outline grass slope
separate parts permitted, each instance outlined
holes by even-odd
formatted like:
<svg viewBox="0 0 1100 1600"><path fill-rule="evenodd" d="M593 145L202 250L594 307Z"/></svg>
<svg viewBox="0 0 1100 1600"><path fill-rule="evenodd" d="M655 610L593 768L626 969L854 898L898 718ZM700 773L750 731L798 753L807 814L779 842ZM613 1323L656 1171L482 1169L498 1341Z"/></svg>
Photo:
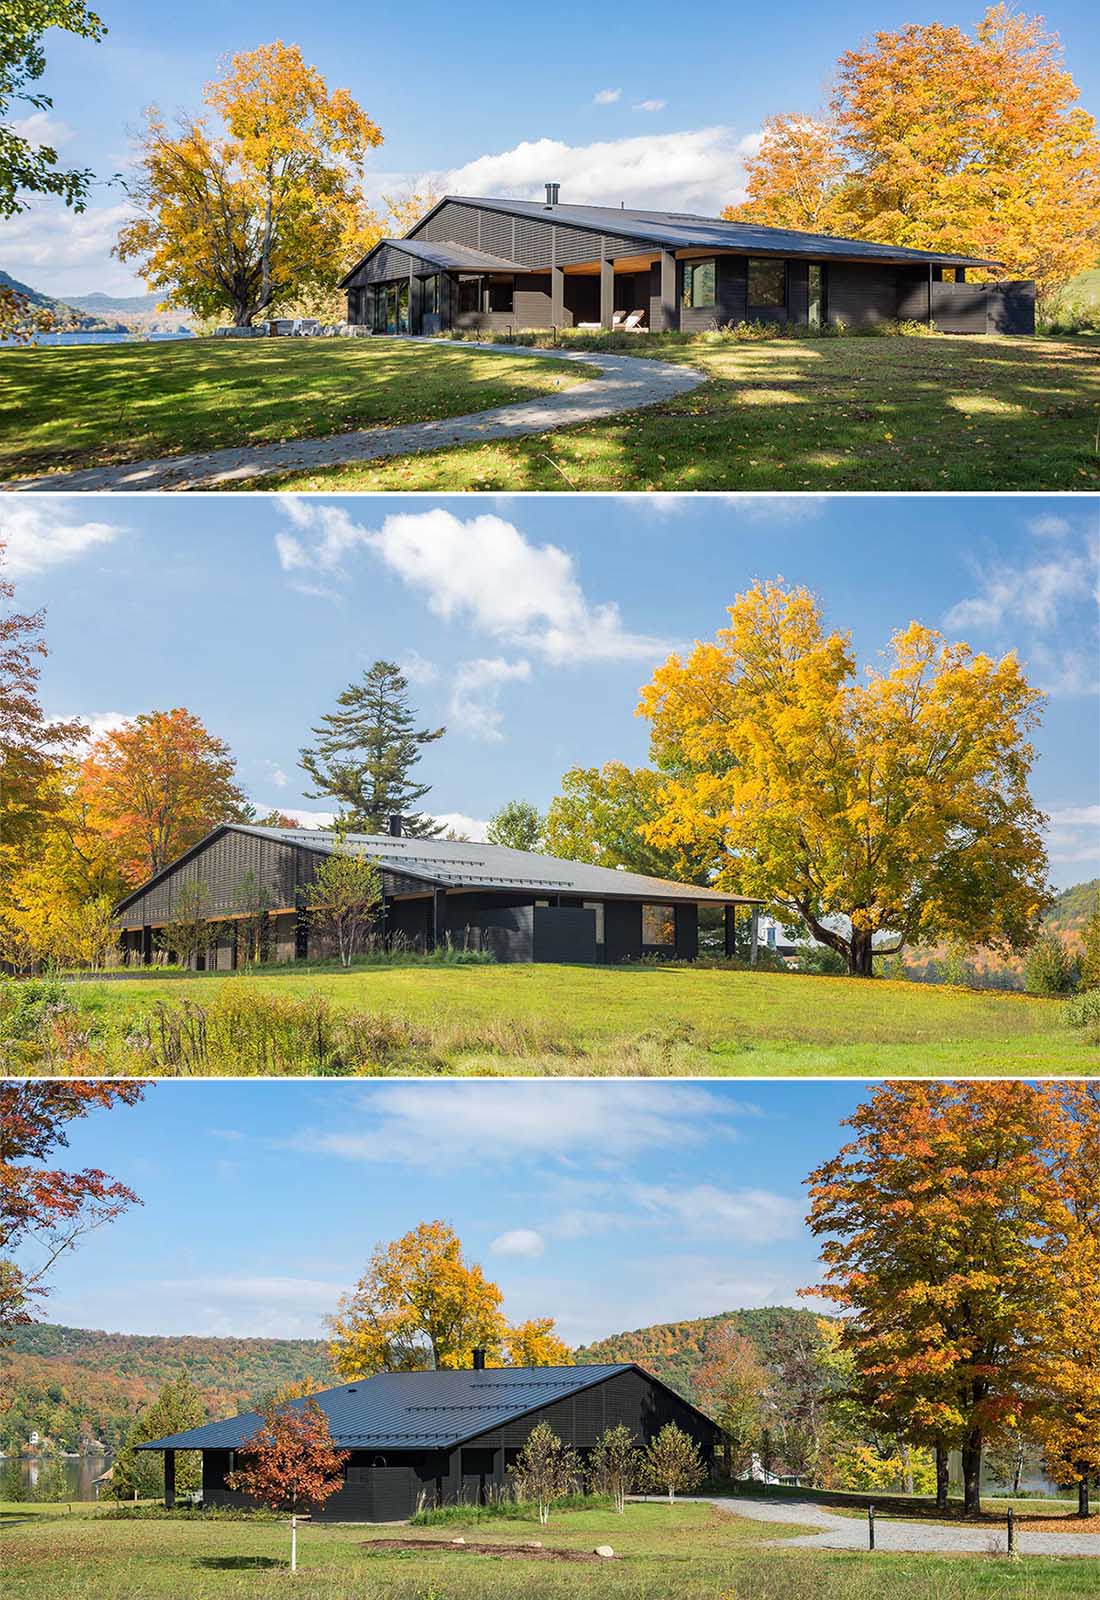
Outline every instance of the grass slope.
<svg viewBox="0 0 1100 1600"><path fill-rule="evenodd" d="M556 433L273 479L265 487L316 488L331 492L362 490L748 490L1082 490L1100 483L1100 346L1076 340L948 336L777 340L763 343L722 343L702 335L611 336L570 339L570 348L607 348L689 364L707 373L709 383L656 408Z"/></svg>
<svg viewBox="0 0 1100 1600"><path fill-rule="evenodd" d="M892 982L674 966L572 967L543 964L457 967L366 967L348 972L269 968L248 976L200 975L73 983L71 991L97 1032L92 1057L80 1070L158 1071L156 1012L159 1004L178 1015L185 1000L234 1008L234 1031L226 1037L223 1059L213 1051L196 1070L215 1073L317 1070L317 1063L273 1054L257 1014L273 1001L322 1002L359 1029L362 1066L411 1072L757 1075L761 1072L850 1074L885 1069L898 1076L946 1073L1023 1074L1052 1069L1081 1074L1093 1067L1088 1047L1064 1026L1061 1001L1007 993ZM150 1028L151 1048L138 1052L126 1037L138 1023ZM374 1032L403 1040L372 1055Z"/></svg>
<svg viewBox="0 0 1100 1600"><path fill-rule="evenodd" d="M579 382L590 375L581 367L504 352L481 352L388 340L203 340L59 349L33 348L0 351L0 478L254 443L332 435L359 428L437 419L526 399Z"/></svg>
<svg viewBox="0 0 1100 1600"><path fill-rule="evenodd" d="M301 1600L514 1600L572 1600L579 1595L614 1600L876 1600L885 1592L915 1600L1020 1600L1095 1596L1095 1563L1067 1558L936 1557L791 1551L767 1543L805 1531L794 1526L754 1523L705 1505L630 1505L622 1518L605 1511L561 1512L546 1529L511 1519L446 1528L447 1538L514 1545L537 1539L547 1547L586 1551L609 1542L620 1559L586 1564L426 1550L421 1552L372 1549L373 1542L394 1537L391 1528L305 1526L299 1537L299 1572L291 1587ZM25 1515L2 1517L6 1600L37 1600L46 1593L76 1600L262 1600L291 1586L287 1565L289 1534L279 1524L224 1521L110 1521L94 1514L66 1518ZM441 1530L431 1527L400 1532L418 1542L439 1538Z"/></svg>

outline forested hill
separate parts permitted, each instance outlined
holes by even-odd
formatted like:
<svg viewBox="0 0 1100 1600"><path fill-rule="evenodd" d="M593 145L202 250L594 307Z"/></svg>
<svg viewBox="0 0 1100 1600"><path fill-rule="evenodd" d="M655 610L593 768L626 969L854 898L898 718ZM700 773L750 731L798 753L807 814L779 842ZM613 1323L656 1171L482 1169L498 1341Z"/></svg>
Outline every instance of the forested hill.
<svg viewBox="0 0 1100 1600"><path fill-rule="evenodd" d="M58 329L104 330L121 328L122 324L113 318L105 318L86 309L82 309L38 291L10 276L6 271L0 270L0 288L9 288L34 307L49 311L53 316Z"/></svg>
<svg viewBox="0 0 1100 1600"><path fill-rule="evenodd" d="M22 1444L34 1430L67 1449L78 1449L82 1438L97 1438L115 1448L133 1416L153 1401L166 1381L186 1371L203 1395L210 1418L246 1409L262 1396L290 1382L311 1379L322 1385L334 1383L325 1341L248 1338L214 1338L123 1335L37 1323L17 1330L3 1363L15 1395L12 1406L0 1416L0 1440Z"/></svg>
<svg viewBox="0 0 1100 1600"><path fill-rule="evenodd" d="M634 1362L645 1367L688 1398L696 1399L694 1376L702 1361L707 1340L713 1329L722 1324L731 1324L754 1344L762 1361L770 1367L781 1348L799 1342L816 1346L818 1314L805 1310L779 1306L736 1311L690 1321L660 1324L611 1336L576 1351L576 1361L594 1363Z"/></svg>

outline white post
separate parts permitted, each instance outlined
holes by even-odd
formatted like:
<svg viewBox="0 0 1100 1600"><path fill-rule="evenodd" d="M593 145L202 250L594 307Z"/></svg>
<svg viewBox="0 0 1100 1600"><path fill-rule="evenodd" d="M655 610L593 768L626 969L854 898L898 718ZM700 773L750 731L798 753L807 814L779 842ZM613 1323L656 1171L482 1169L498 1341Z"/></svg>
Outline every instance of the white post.
<svg viewBox="0 0 1100 1600"><path fill-rule="evenodd" d="M295 1574L297 1567L296 1544L296 1515L292 1514L291 1523L291 1572Z"/></svg>

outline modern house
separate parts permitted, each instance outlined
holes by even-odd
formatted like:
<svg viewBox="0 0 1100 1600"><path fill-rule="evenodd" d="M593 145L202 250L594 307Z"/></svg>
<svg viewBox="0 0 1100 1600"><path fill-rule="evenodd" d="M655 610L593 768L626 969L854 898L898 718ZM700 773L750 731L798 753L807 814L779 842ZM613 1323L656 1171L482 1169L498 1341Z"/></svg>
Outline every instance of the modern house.
<svg viewBox="0 0 1100 1600"><path fill-rule="evenodd" d="M968 283L968 270L993 271L998 262L728 221L693 214L560 203L557 184L547 184L545 202L446 195L400 239L381 239L344 278L350 324L379 333L435 334L445 331L486 330L502 332L583 327L699 331L743 321L864 326L897 318L933 322L945 332L1034 333L1035 286L1032 282Z"/></svg>
<svg viewBox="0 0 1100 1600"><path fill-rule="evenodd" d="M490 951L498 961L599 963L628 961L647 955L694 959L699 951L699 909L721 912L726 953L747 947L755 954L759 901L702 887L488 844L402 836L400 819L394 817L388 835L343 835L345 847L375 859L381 872L383 904L378 933L385 941L427 951L447 942L459 948ZM202 885L204 914L217 926L217 941L209 964L221 971L236 967L239 923L256 912L243 908L243 884L251 907L262 902L269 959L287 961L331 954L323 935L309 925L309 888L322 859L338 847L338 836L329 831L222 824L124 899L115 910L126 960L148 964L165 948L184 886Z"/></svg>
<svg viewBox="0 0 1100 1600"><path fill-rule="evenodd" d="M349 1451L344 1482L319 1513L325 1520L379 1522L406 1519L424 1504L485 1503L491 1488L502 1488L531 1430L543 1421L584 1459L606 1428L624 1423L644 1445L671 1421L694 1439L708 1467L713 1461L720 1430L709 1418L635 1364L524 1368L485 1368L482 1352L475 1352L473 1369L379 1374L313 1395L327 1418L334 1445ZM203 1501L207 1505L244 1506L247 1498L225 1486L225 1479L262 1420L254 1411L137 1446L164 1453L166 1505L175 1503L175 1452L196 1449L202 1452Z"/></svg>

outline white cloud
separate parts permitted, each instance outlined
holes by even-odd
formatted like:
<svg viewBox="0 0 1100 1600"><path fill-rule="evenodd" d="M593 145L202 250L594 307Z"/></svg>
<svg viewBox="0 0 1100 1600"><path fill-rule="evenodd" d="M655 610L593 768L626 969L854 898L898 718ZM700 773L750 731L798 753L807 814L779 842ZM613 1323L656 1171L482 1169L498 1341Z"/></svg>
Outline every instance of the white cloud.
<svg viewBox="0 0 1100 1600"><path fill-rule="evenodd" d="M504 739L501 726L503 713L498 705L501 688L509 682L530 680L530 663L525 660L509 662L501 658L480 658L459 663L454 672L449 709L449 724L470 736L489 742L498 742Z"/></svg>
<svg viewBox="0 0 1100 1600"><path fill-rule="evenodd" d="M411 647L401 656L400 669L409 682L421 686L436 682L439 677L439 669L435 663L423 656Z"/></svg>
<svg viewBox="0 0 1100 1600"><path fill-rule="evenodd" d="M26 140L33 146L50 146L58 150L71 140L73 131L70 126L47 110L36 110L25 117L15 120L11 126L17 136Z"/></svg>
<svg viewBox="0 0 1100 1600"><path fill-rule="evenodd" d="M452 831L467 838L472 842L485 842L489 820L474 818L460 812L438 813L432 812L433 821L439 824L447 831Z"/></svg>
<svg viewBox="0 0 1100 1600"><path fill-rule="evenodd" d="M75 717L61 716L54 720L66 722L72 720L79 720L88 726L89 733L83 747L87 748L105 735L116 731L132 723L134 719L134 715L117 711L78 713Z"/></svg>
<svg viewBox="0 0 1100 1600"><path fill-rule="evenodd" d="M1061 538L1067 536L1071 531L1072 526L1069 520L1065 517L1050 513L1044 513L1028 521L1026 525L1029 532L1039 538Z"/></svg>
<svg viewBox="0 0 1100 1600"><path fill-rule="evenodd" d="M1048 821L1045 831L1046 843L1052 866L1068 869L1058 874L1058 880L1063 886L1079 877L1095 875L1100 867L1100 805L1094 804L1051 805L1047 810Z"/></svg>
<svg viewBox="0 0 1100 1600"><path fill-rule="evenodd" d="M632 105L632 111L636 113L654 113L665 109L667 102L662 99L646 99Z"/></svg>
<svg viewBox="0 0 1100 1600"><path fill-rule="evenodd" d="M80 518L71 502L58 498L53 501L6 504L0 515L0 544L6 545L6 555L2 563L3 574L13 582L38 575L66 562L77 559L93 549L112 543L124 529L118 524Z"/></svg>
<svg viewBox="0 0 1100 1600"><path fill-rule="evenodd" d="M709 1183L680 1189L658 1185L634 1185L629 1191L630 1197L646 1211L661 1219L675 1222L679 1228L694 1233L718 1231L736 1244L766 1244L797 1236L802 1227L802 1207L788 1197L760 1189L726 1190Z"/></svg>
<svg viewBox="0 0 1100 1600"><path fill-rule="evenodd" d="M490 1251L495 1254L533 1259L542 1255L544 1250L544 1240L536 1230L524 1228L507 1231L493 1240L490 1245Z"/></svg>
<svg viewBox="0 0 1100 1600"><path fill-rule="evenodd" d="M593 98L593 105L611 105L621 100L622 90L618 88L608 88L597 91Z"/></svg>
<svg viewBox="0 0 1100 1600"><path fill-rule="evenodd" d="M446 509L388 515L376 531L355 523L344 509L295 498L276 508L292 520L299 532L277 534L276 549L283 570L294 574L310 568L328 579L342 574L348 555L360 548L372 551L410 587L425 593L430 611L448 621L463 618L499 641L536 652L555 664L585 660L648 660L667 651L668 642L627 632L615 601L590 605L581 587L572 556L556 545L531 543L513 522L488 514L463 519Z"/></svg>
<svg viewBox="0 0 1100 1600"><path fill-rule="evenodd" d="M723 497L731 509L735 511L740 520L765 525L791 525L819 519L824 515L828 505L828 497L815 494L782 495L748 492L731 494Z"/></svg>
<svg viewBox="0 0 1100 1600"><path fill-rule="evenodd" d="M1050 823L1055 826L1090 826L1100 831L1100 803L1089 805L1075 805L1051 808L1048 814Z"/></svg>
<svg viewBox="0 0 1100 1600"><path fill-rule="evenodd" d="M473 1096L460 1084L418 1082L376 1088L361 1103L361 1126L354 1127L354 1115L349 1113L340 1132L304 1131L294 1143L300 1148L356 1161L436 1169L477 1164L491 1148L497 1161L542 1159L567 1166L574 1159L611 1163L646 1150L693 1146L724 1128L730 1132L737 1109L703 1088L654 1082L522 1080L508 1083L483 1082Z"/></svg>
<svg viewBox="0 0 1100 1600"><path fill-rule="evenodd" d="M700 211L716 214L724 205L744 200L743 159L759 146L758 132L738 138L728 126L711 127L572 145L548 137L524 142L506 151L484 155L448 172L432 175L438 188L455 193L541 200L548 177L560 182L562 203L618 205Z"/></svg>
<svg viewBox="0 0 1100 1600"><path fill-rule="evenodd" d="M335 812L278 806L268 807L258 803L258 808L262 811L267 809L278 810L284 815L291 818L306 828L321 829L330 827L335 819Z"/></svg>
<svg viewBox="0 0 1100 1600"><path fill-rule="evenodd" d="M1095 586L1096 574L1095 562L1085 553L1061 552L1058 557L1016 566L1001 562L990 565L979 575L979 592L959 602L948 611L945 621L949 628L974 627L997 630L1009 622L1021 622L1038 630L1049 630L1057 625L1066 605L1087 596Z"/></svg>
<svg viewBox="0 0 1100 1600"><path fill-rule="evenodd" d="M117 262L111 254L121 228L136 215L129 202L110 205L92 205L79 214L53 199L34 202L21 214L4 220L4 265L11 275L35 288L60 297L94 291L125 294L143 293L144 285L129 268Z"/></svg>
<svg viewBox="0 0 1100 1600"><path fill-rule="evenodd" d="M281 789L287 787L289 782L289 778L283 769L276 763L268 761L264 764L268 767L271 781L277 788Z"/></svg>

